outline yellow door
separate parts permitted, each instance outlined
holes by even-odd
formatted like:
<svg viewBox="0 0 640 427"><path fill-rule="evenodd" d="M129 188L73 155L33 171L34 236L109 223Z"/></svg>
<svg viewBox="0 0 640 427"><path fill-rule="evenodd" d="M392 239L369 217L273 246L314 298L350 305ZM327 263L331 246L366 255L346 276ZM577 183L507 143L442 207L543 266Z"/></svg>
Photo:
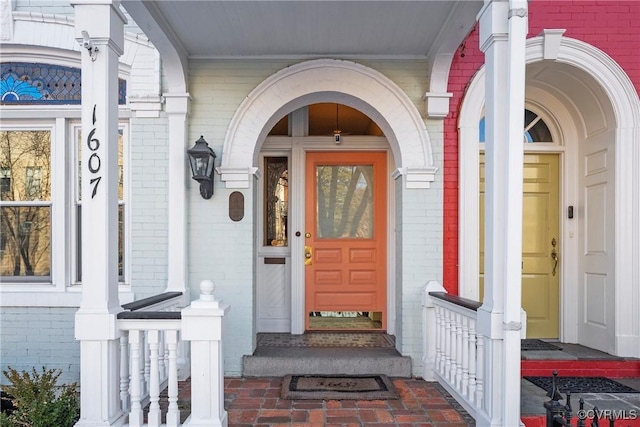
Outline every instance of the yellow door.
<svg viewBox="0 0 640 427"><path fill-rule="evenodd" d="M559 244L559 156L554 154L524 154L523 208L522 305L527 314L527 338L548 338L553 339L559 337ZM480 294L482 299L484 280L484 155L481 154L480 163Z"/></svg>
<svg viewBox="0 0 640 427"><path fill-rule="evenodd" d="M307 318L306 329L332 329L336 324L317 326L316 318L310 326L310 317L335 315L340 316L350 313L364 321L358 325L378 325L356 327L363 329L386 329L386 152L308 152L306 166L305 294Z"/></svg>

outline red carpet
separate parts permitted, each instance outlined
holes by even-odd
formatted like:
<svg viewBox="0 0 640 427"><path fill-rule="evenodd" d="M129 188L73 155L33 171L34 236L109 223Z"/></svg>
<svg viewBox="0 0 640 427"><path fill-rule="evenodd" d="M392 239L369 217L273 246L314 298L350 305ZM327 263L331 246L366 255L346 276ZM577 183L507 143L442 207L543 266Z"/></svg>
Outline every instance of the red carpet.
<svg viewBox="0 0 640 427"><path fill-rule="evenodd" d="M521 365L521 376L551 376L553 371L557 370L561 376L601 376L609 378L635 378L640 377L640 360L627 360L623 361L617 360L522 360Z"/></svg>

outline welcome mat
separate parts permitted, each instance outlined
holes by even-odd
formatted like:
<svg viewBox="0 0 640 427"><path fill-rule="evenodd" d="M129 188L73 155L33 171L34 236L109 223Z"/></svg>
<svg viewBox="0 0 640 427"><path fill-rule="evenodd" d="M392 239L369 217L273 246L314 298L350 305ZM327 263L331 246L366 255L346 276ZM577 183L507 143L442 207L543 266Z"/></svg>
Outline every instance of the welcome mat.
<svg viewBox="0 0 640 427"><path fill-rule="evenodd" d="M550 350L558 350L556 351L562 350L560 347L539 339L522 339L521 342L521 351L529 351Z"/></svg>
<svg viewBox="0 0 640 427"><path fill-rule="evenodd" d="M379 400L398 399L399 397L395 388L386 375L344 376L338 375L333 376L323 375L288 375L284 377L281 395L282 399L325 400Z"/></svg>
<svg viewBox="0 0 640 427"><path fill-rule="evenodd" d="M640 393L639 391L620 383L604 377L557 377L556 382L558 390L562 393L571 392L572 394L579 393ZM524 378L539 387L547 391L551 391L553 377L545 377L525 376Z"/></svg>

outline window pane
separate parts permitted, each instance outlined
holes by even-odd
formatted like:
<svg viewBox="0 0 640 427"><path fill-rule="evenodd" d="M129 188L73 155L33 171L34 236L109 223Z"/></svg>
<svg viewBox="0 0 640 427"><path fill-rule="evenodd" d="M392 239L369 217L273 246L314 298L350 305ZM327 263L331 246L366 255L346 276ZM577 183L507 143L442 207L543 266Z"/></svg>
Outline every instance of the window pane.
<svg viewBox="0 0 640 427"><path fill-rule="evenodd" d="M124 205L118 205L118 272L120 282L124 281L124 267L125 263L124 242L125 233L124 226ZM77 236L76 245L77 251L76 256L77 260L76 267L77 282L82 280L82 243L81 229L82 231L81 222L81 205L77 205Z"/></svg>
<svg viewBox="0 0 640 427"><path fill-rule="evenodd" d="M362 166L324 165L316 167L317 193L317 235L321 238L373 238L373 214L372 181L373 165Z"/></svg>
<svg viewBox="0 0 640 427"><path fill-rule="evenodd" d="M264 198L265 202L265 231L264 246L287 246L287 228L289 192L288 185L288 157L267 157L265 160L265 194Z"/></svg>
<svg viewBox="0 0 640 427"><path fill-rule="evenodd" d="M5 276L50 276L51 267L50 256L50 207L32 206L26 207L10 206L0 207L0 275Z"/></svg>
<svg viewBox="0 0 640 427"><path fill-rule="evenodd" d="M8 201L23 201L50 200L51 196L50 180L51 164L50 158L51 136L49 131L0 131L0 199Z"/></svg>
<svg viewBox="0 0 640 427"><path fill-rule="evenodd" d="M529 129L527 133L529 134L532 142L544 142L548 143L553 142L550 130L544 121L540 119Z"/></svg>
<svg viewBox="0 0 640 427"><path fill-rule="evenodd" d="M549 128L543 120L535 113L529 110L525 109L524 116L524 120L525 124L523 138L524 143L552 143L554 142ZM485 117L482 117L479 122L479 143L485 143L485 132L486 122Z"/></svg>

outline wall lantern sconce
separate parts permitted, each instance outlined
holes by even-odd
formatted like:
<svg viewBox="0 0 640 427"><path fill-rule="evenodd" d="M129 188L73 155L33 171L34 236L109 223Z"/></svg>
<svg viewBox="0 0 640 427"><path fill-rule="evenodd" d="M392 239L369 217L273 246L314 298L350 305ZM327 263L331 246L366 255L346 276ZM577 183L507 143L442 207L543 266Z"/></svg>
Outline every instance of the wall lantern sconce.
<svg viewBox="0 0 640 427"><path fill-rule="evenodd" d="M212 150L202 136L201 136L192 148L187 151L192 172L192 178L200 183L200 194L205 199L210 199L214 192L213 179L213 175L216 156L215 152Z"/></svg>

